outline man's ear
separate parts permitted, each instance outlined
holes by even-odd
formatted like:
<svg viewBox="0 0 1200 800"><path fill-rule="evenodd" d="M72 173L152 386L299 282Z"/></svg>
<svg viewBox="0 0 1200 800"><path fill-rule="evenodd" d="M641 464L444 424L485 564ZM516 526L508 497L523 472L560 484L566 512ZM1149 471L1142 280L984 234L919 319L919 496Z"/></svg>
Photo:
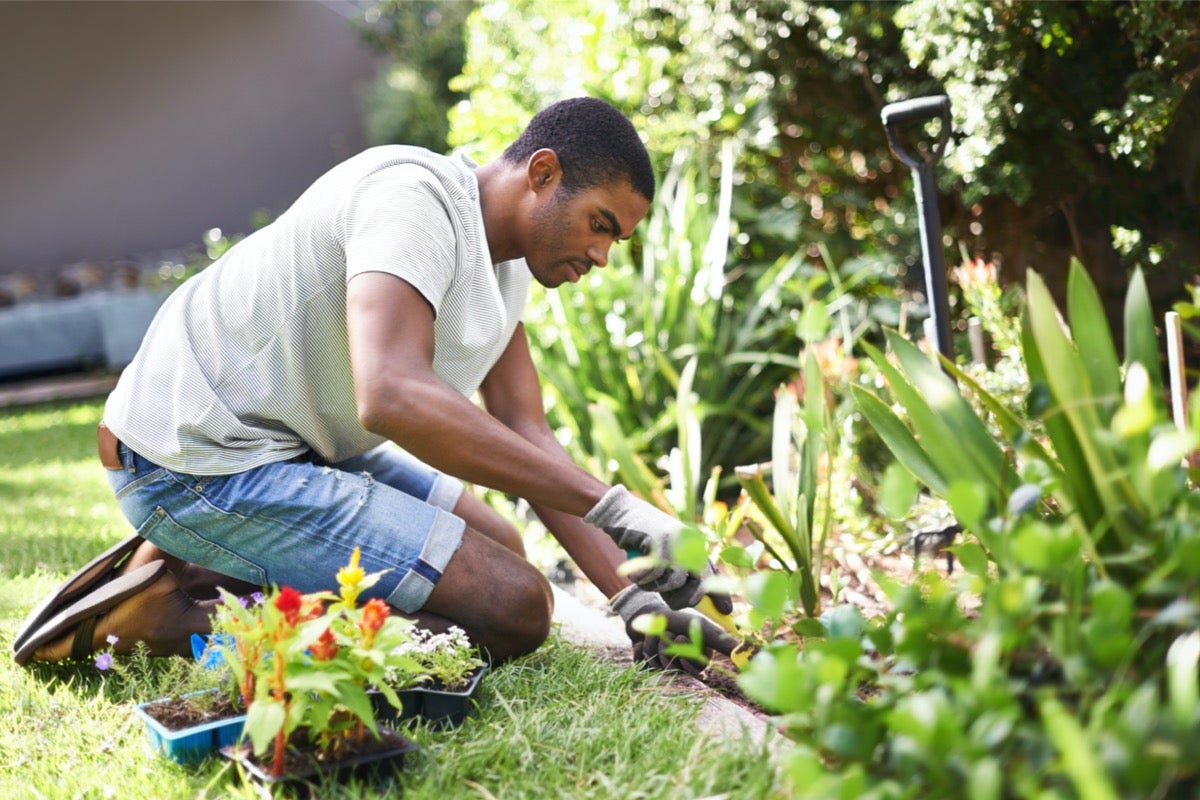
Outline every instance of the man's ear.
<svg viewBox="0 0 1200 800"><path fill-rule="evenodd" d="M556 153L552 149L543 148L534 152L530 157L527 164L527 179L529 187L536 193L540 192L543 188L556 189L555 182L561 178L561 166Z"/></svg>

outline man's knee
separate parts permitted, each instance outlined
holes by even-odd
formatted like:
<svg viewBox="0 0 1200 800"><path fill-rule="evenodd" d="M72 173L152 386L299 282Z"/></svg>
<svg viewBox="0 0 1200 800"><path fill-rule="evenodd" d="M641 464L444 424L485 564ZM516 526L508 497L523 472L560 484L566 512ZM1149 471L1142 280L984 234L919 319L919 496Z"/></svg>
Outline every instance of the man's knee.
<svg viewBox="0 0 1200 800"><path fill-rule="evenodd" d="M535 569L530 567L514 589L511 613L505 615L512 628L508 637L511 642L514 656L532 652L545 642L550 633L554 603L549 581Z"/></svg>

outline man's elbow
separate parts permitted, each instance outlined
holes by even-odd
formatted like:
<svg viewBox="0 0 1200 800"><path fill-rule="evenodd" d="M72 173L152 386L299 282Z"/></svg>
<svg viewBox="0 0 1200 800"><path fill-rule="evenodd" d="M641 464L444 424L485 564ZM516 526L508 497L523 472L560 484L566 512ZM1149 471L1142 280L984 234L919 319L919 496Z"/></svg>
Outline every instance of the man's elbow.
<svg viewBox="0 0 1200 800"><path fill-rule="evenodd" d="M394 438L397 432L397 421L406 418L407 414L404 392L399 389L377 385L369 389L356 392L356 409L360 425L368 432L388 438Z"/></svg>

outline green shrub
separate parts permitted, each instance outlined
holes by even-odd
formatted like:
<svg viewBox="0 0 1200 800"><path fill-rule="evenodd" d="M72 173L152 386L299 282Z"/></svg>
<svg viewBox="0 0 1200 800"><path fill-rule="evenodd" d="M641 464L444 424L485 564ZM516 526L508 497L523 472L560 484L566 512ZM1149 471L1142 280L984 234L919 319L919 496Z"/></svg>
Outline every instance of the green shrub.
<svg viewBox="0 0 1200 800"><path fill-rule="evenodd" d="M895 361L868 347L897 408L861 386L853 391L860 408L903 466L951 507L967 532L954 550L964 568L954 580L926 572L914 586L888 585L893 611L883 620L863 620L856 610L838 606L822 616L823 629L799 643L776 643L753 659L740 681L747 693L776 712L799 745L789 757L790 778L810 796L920 797L1194 797L1200 786L1196 765L1200 756L1200 529L1194 521L1200 498L1190 487L1182 458L1197 446L1195 409L1187 432L1170 425L1158 390L1158 357L1144 283L1136 274L1126 300L1124 362L1120 362L1095 290L1078 264L1070 277L1067 329L1038 275L1029 277L1021 343L1031 385L1024 415L1014 413L953 364L941 363L1004 433L999 443L951 378L916 347L895 335L889 339Z"/></svg>

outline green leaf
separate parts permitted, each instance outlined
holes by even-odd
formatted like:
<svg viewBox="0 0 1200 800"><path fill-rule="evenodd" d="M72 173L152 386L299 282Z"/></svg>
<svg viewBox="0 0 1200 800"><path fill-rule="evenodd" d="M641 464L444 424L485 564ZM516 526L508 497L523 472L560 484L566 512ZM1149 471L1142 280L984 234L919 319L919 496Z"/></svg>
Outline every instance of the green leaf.
<svg viewBox="0 0 1200 800"><path fill-rule="evenodd" d="M1100 445L1096 437L1107 429L1079 355L1063 330L1051 296L1040 276L1030 270L1027 282L1027 314L1029 337L1026 342L1026 356L1033 379L1035 363L1054 398L1055 406L1045 420L1046 428L1052 439L1055 451L1063 462L1063 473L1070 491L1067 504L1084 515L1080 522L1085 535L1096 535L1098 544L1109 530L1117 531L1120 546L1128 546L1132 539L1125 509L1126 504L1136 509L1141 505L1131 493L1127 482L1120 479L1121 471L1110 449Z"/></svg>
<svg viewBox="0 0 1200 800"><path fill-rule="evenodd" d="M1032 436L1027 421L1018 416L973 378L952 363L945 366L960 384L965 385L993 417L1008 440L1015 444L1019 442L1022 450L1049 464L1052 460L1036 437ZM1045 408L1037 409L1038 399L1034 399L1035 391L1031 389L1028 409L1030 416L1037 417ZM1047 387L1043 383L1037 387L1040 393L1040 398L1048 404L1050 399Z"/></svg>
<svg viewBox="0 0 1200 800"><path fill-rule="evenodd" d="M260 755L266 751L285 722L285 708L283 703L271 699L261 698L252 703L247 711L247 716L244 728L251 740L255 753Z"/></svg>
<svg viewBox="0 0 1200 800"><path fill-rule="evenodd" d="M945 497L959 523L967 528L975 528L982 522L989 509L989 493L987 487L975 482L964 480L956 480L951 485Z"/></svg>
<svg viewBox="0 0 1200 800"><path fill-rule="evenodd" d="M798 401L792 390L786 386L781 386L777 391L773 418L771 455L771 474L774 500L783 518L789 521L789 530L795 530L799 512L797 504L798 494L803 490L800 484L800 473L793 465L793 439L802 442L807 433L803 422L798 416ZM794 425L798 430L793 433Z"/></svg>
<svg viewBox="0 0 1200 800"><path fill-rule="evenodd" d="M1152 306L1142 270L1138 267L1132 276L1127 291L1124 312L1125 358L1126 367L1135 362L1141 363L1147 371L1151 385L1158 386L1164 385L1161 371L1158 340Z"/></svg>
<svg viewBox="0 0 1200 800"><path fill-rule="evenodd" d="M854 606L842 604L835 607L824 613L820 618L830 637L851 638L857 640L862 634L866 627L866 621L859 610Z"/></svg>
<svg viewBox="0 0 1200 800"><path fill-rule="evenodd" d="M870 391L858 386L851 386L851 393L857 406L872 427L900 463L912 473L914 477L939 496L944 496L949 483L943 475L937 461L931 457L894 412Z"/></svg>
<svg viewBox="0 0 1200 800"><path fill-rule="evenodd" d="M615 414L607 405L598 403L589 407L593 434L597 449L608 457L616 461L620 478L632 492L648 500L652 500L659 491L659 483L654 474L645 464L630 445L629 440L622 430Z"/></svg>
<svg viewBox="0 0 1200 800"><path fill-rule="evenodd" d="M735 470L735 474L744 491L770 524L780 535L788 546L795 561L791 567L794 569L808 562L808 554L803 551L791 522L782 514L771 495L757 467L740 467Z"/></svg>
<svg viewBox="0 0 1200 800"><path fill-rule="evenodd" d="M918 487L911 472L898 462L892 462L884 471L879 490L879 502L882 509L888 517L895 520L902 519L906 516L916 499Z"/></svg>
<svg viewBox="0 0 1200 800"><path fill-rule="evenodd" d="M754 568L756 563L754 558L746 548L739 546L727 546L720 551L718 555L718 560L722 563L735 567L746 569Z"/></svg>
<svg viewBox="0 0 1200 800"><path fill-rule="evenodd" d="M825 303L815 298L809 300L804 309L797 327L797 335L804 341L810 343L822 341L828 335L830 327L830 318Z"/></svg>
<svg viewBox="0 0 1200 800"><path fill-rule="evenodd" d="M1170 709L1176 723L1181 729L1193 724L1200 706L1200 679L1198 679L1198 660L1200 660L1200 631L1194 630L1177 638L1169 648L1167 656L1167 686Z"/></svg>
<svg viewBox="0 0 1200 800"><path fill-rule="evenodd" d="M1107 316L1095 287L1086 271L1077 259L1072 258L1068 278L1068 312L1071 326L1074 331L1087 331L1086 335L1077 337L1076 344L1093 392L1097 397L1115 400L1120 394L1120 367Z"/></svg>
<svg viewBox="0 0 1200 800"><path fill-rule="evenodd" d="M1056 575L1073 564L1079 556L1079 548L1078 541L1064 525L1051 525L1038 520L1029 520L1020 526L1012 541L1012 553L1020 563L1037 573L1045 575Z"/></svg>
<svg viewBox="0 0 1200 800"><path fill-rule="evenodd" d="M988 576L988 558L982 547L972 542L965 542L955 545L950 548L964 568L970 574L985 578Z"/></svg>
<svg viewBox="0 0 1200 800"><path fill-rule="evenodd" d="M698 528L686 524L681 530L671 546L671 560L693 573L700 574L704 571L708 563L708 546L705 536Z"/></svg>
<svg viewBox="0 0 1200 800"><path fill-rule="evenodd" d="M803 617L792 625L792 630L802 637L813 637L822 638L828 635L828 631L824 625L817 619L809 617Z"/></svg>
<svg viewBox="0 0 1200 800"><path fill-rule="evenodd" d="M285 680L289 692L315 692L333 694L336 690L337 676L332 673L312 670L306 663L295 664L295 671L288 674Z"/></svg>
<svg viewBox="0 0 1200 800"><path fill-rule="evenodd" d="M781 618L787 603L788 593L788 580L786 575L780 571L771 570L750 575L746 580L746 596L749 603L767 619L777 619Z"/></svg>
<svg viewBox="0 0 1200 800"><path fill-rule="evenodd" d="M1078 791L1078 796L1092 800L1117 800L1118 796L1108 779L1103 764L1096 756L1098 749L1093 749L1092 741L1085 730L1075 718L1070 715L1058 701L1047 695L1039 700L1040 711L1049 737L1061 755L1063 768Z"/></svg>
<svg viewBox="0 0 1200 800"><path fill-rule="evenodd" d="M911 401L902 399L911 416L915 431L927 447L944 447L948 451L937 456L947 459L947 464L961 464L954 474L956 478L973 479L986 486L1015 485L1016 476L990 431L953 381L914 345L893 331L888 331L888 340L913 386L935 414L931 417L917 411Z"/></svg>

